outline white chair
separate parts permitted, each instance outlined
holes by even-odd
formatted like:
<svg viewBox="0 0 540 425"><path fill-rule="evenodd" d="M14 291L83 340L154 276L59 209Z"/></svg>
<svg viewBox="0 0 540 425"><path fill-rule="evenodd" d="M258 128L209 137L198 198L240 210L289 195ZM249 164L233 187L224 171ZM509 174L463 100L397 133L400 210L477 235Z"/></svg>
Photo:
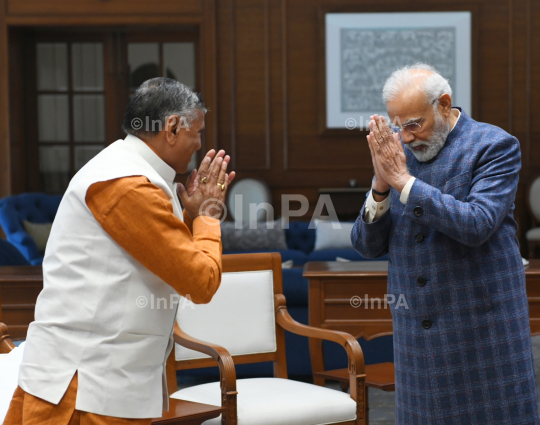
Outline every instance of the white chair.
<svg viewBox="0 0 540 425"><path fill-rule="evenodd" d="M529 229L526 234L526 238L528 242L529 254L529 259L535 258L535 249L540 243L540 227L537 227L540 222L540 176L537 176L529 186L527 202L529 211L531 215L531 219L533 228Z"/></svg>
<svg viewBox="0 0 540 425"><path fill-rule="evenodd" d="M281 257L278 253L223 255L223 273L221 285L210 304L179 308L174 340L181 345L176 345L176 369L182 370L219 365L221 374L220 382L198 385L175 392L170 397L207 404L220 404L228 410L222 419L216 418L204 424L274 425L367 424L364 364L363 354L357 340L349 334L309 327L294 321L288 313L282 290ZM311 384L288 380L285 351L285 330L308 337L333 341L343 346L348 353L350 394ZM274 378L257 378L236 380L233 359L235 363L274 362ZM216 344L208 344L200 340L211 341Z"/></svg>

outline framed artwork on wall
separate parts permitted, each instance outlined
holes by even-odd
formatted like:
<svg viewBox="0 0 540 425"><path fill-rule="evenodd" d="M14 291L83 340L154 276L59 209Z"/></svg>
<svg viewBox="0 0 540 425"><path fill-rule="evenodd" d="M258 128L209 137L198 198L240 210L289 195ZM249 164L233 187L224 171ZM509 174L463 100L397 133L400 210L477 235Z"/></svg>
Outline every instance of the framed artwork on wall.
<svg viewBox="0 0 540 425"><path fill-rule="evenodd" d="M370 115L377 114L386 116L386 108L381 96L384 83L393 71L406 65L422 62L432 65L449 81L453 91L453 105L462 107L466 112L471 113L472 95L472 35L470 11L444 12L355 13L324 13L325 37L325 121L322 130L366 129Z"/></svg>

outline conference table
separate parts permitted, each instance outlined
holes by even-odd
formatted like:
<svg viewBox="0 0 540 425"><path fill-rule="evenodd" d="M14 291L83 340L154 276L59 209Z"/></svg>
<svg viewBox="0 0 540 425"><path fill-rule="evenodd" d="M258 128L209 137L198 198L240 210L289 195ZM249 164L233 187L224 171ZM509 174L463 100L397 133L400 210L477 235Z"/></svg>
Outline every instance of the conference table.
<svg viewBox="0 0 540 425"><path fill-rule="evenodd" d="M397 303L399 300L386 299L388 267L388 261L361 261L357 262L308 262L304 267L303 276L309 280L309 326L346 332L357 338L363 337L368 340L393 333L390 306L391 302ZM525 267L526 285L529 304L531 335L540 335L540 259L531 259L529 265ZM323 384L324 364L320 340L310 339L310 351L315 383Z"/></svg>

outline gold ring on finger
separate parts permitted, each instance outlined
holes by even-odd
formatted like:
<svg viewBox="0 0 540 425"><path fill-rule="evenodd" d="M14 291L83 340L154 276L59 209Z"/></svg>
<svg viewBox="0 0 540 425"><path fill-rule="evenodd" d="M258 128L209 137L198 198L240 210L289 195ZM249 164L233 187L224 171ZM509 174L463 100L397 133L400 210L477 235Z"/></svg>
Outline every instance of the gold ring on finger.
<svg viewBox="0 0 540 425"><path fill-rule="evenodd" d="M201 182L204 184L206 184L208 179L207 178L206 176L205 176L201 178Z"/></svg>
<svg viewBox="0 0 540 425"><path fill-rule="evenodd" d="M221 191L224 191L225 189L225 184L223 183L217 183L217 186L221 188Z"/></svg>

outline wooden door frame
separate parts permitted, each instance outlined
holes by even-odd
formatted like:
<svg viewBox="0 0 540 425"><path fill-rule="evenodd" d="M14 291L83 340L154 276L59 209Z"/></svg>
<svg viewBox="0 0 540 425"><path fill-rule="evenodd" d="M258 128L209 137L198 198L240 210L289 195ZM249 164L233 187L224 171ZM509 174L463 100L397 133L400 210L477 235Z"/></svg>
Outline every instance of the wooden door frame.
<svg viewBox="0 0 540 425"><path fill-rule="evenodd" d="M12 193L12 178L11 155L9 89L10 85L9 66L9 28L22 27L97 26L106 27L132 26L136 29L148 26L165 25L169 26L180 25L195 25L199 26L200 42L199 61L201 69L201 77L200 86L203 93L206 105L210 112L206 118L206 149L217 148L217 67L216 26L216 0L201 0L202 10L201 14L187 14L153 15L139 16L129 15L129 10L123 15L110 16L100 15L98 11L89 11L89 15L81 16L51 15L45 16L27 15L7 16L7 0L0 0L0 177L0 198L8 196Z"/></svg>

